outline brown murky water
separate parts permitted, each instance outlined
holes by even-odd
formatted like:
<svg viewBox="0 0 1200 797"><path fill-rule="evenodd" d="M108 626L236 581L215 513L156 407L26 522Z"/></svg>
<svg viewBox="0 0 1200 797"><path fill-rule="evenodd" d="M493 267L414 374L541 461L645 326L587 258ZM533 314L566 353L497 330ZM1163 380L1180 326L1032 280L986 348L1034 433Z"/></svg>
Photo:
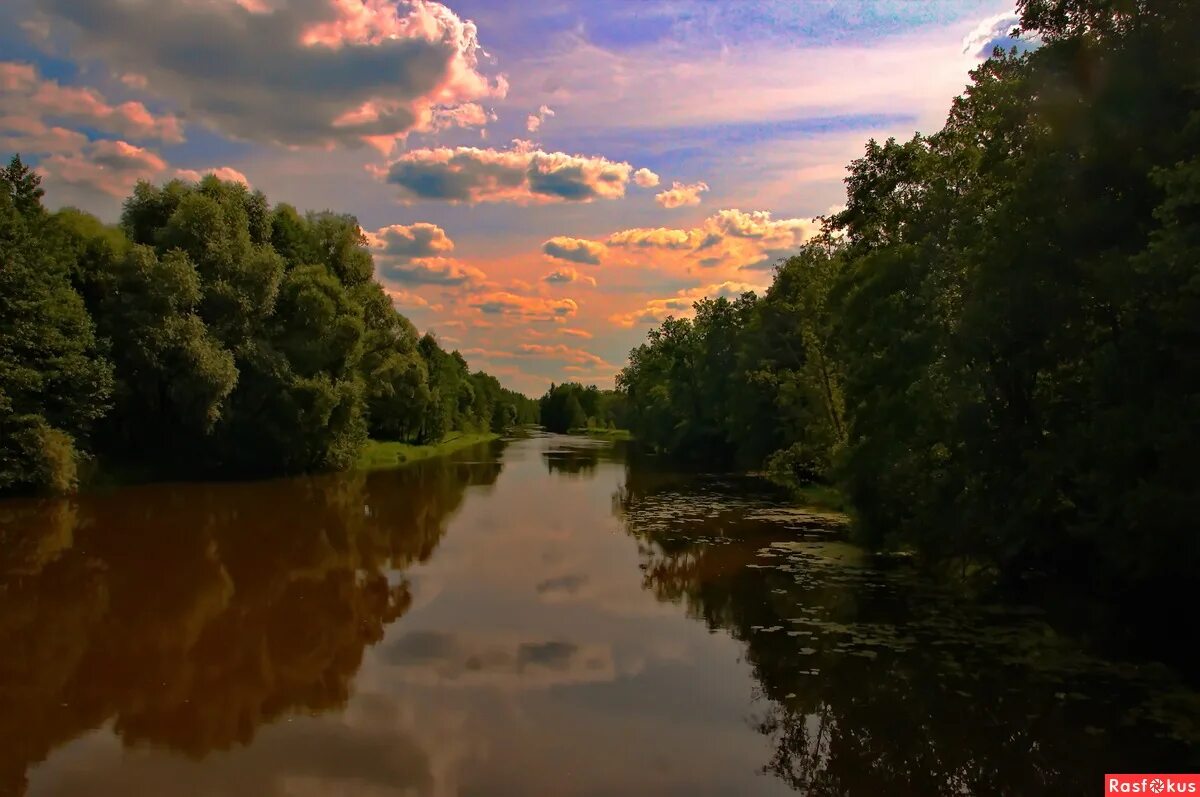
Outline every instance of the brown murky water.
<svg viewBox="0 0 1200 797"><path fill-rule="evenodd" d="M393 471L252 483L143 486L54 503L0 502L0 795L465 795L1099 794L1104 771L1186 771L1200 764L1194 744L1200 701L1163 667L1099 660L1057 634L1035 612L958 603L901 569L869 561L843 542L836 522L794 510L755 480L675 474L649 462L629 463L622 446L539 435Z"/></svg>

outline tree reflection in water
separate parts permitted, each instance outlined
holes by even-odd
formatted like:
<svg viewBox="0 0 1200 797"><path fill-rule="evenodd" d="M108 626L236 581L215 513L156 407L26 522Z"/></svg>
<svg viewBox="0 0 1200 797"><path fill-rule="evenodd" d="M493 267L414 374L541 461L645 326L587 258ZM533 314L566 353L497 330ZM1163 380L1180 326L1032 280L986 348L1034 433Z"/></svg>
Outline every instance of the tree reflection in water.
<svg viewBox="0 0 1200 797"><path fill-rule="evenodd" d="M568 478L583 478L593 476L601 462L619 462L623 461L627 447L624 441L595 440L578 437L557 437L561 442L550 447L541 453L548 473L555 474Z"/></svg>
<svg viewBox="0 0 1200 797"><path fill-rule="evenodd" d="M1053 631L1037 613L966 602L923 581L910 566L870 559L843 541L843 528L829 517L779 509L779 498L751 480L666 474L633 461L613 506L639 547L647 587L661 600L682 604L693 617L742 641L763 698L754 724L774 748L764 768L797 790L812 795L871 794L914 795L1094 793L1105 771L1193 771L1200 763L1196 722L1200 699L1161 668L1100 661Z"/></svg>
<svg viewBox="0 0 1200 797"><path fill-rule="evenodd" d="M406 612L412 598L401 571L431 555L468 486L495 483L500 463L436 460L389 472L357 473L253 483L198 485L149 485L70 500L0 504L0 717L0 794L22 794L29 768L62 744L110 721L124 745L161 745L197 758L249 742L259 728L288 714L324 712L344 706L366 647L381 640L385 627Z"/></svg>

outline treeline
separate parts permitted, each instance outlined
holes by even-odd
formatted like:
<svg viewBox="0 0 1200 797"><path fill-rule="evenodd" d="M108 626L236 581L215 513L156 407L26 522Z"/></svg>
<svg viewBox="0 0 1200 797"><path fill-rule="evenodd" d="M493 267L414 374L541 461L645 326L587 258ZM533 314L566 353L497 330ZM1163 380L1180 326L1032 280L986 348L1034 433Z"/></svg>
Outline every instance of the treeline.
<svg viewBox="0 0 1200 797"><path fill-rule="evenodd" d="M73 209L48 214L41 202L40 178L16 157L0 173L0 492L67 491L77 483L79 462L88 456L159 475L260 475L343 468L353 464L368 437L417 442L439 442L448 430L487 430L536 420L537 402L504 388L488 373L471 373L459 352L446 352L432 335L420 336L373 278L373 262L355 217L327 212L302 215L286 204L272 207L262 193L208 175L197 184L173 181L159 188L143 182L126 202L118 228Z"/></svg>
<svg viewBox="0 0 1200 797"><path fill-rule="evenodd" d="M628 421L626 396L618 391L598 389L595 385L585 386L573 383L551 384L547 392L538 400L540 423L549 431L563 433L576 429L590 428L609 429L626 429Z"/></svg>
<svg viewBox="0 0 1200 797"><path fill-rule="evenodd" d="M991 564L1013 578L1034 571L1082 578L1113 587L1188 584L1200 562L1200 470L1193 461L1200 442L1200 64L1193 33L1200 25L1200 3L1112 3L1099 0L1024 0L1021 28L1044 43L1031 54L998 53L975 70L941 132L904 141L871 142L849 168L847 209L826 220L824 235L779 267L767 295L701 301L692 320L669 319L635 350L617 385L629 398L632 430L660 450L762 465L795 484L838 484L853 506L857 530L869 544L917 549L931 559Z"/></svg>

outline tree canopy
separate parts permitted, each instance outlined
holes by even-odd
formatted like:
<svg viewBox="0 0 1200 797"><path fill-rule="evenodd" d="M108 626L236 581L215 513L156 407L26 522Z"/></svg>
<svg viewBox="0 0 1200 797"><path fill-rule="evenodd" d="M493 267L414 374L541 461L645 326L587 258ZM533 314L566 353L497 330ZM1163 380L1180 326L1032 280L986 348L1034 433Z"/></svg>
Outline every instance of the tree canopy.
<svg viewBox="0 0 1200 797"><path fill-rule="evenodd" d="M1191 37L1200 16L1196 3L1112 3L1095 0L1026 0L1021 27L1044 43L1031 53L998 52L975 70L940 132L870 144L848 168L846 209L825 220L824 234L779 266L767 295L699 301L694 319L668 319L633 352L618 384L629 400L633 431L661 450L762 466L794 484L836 483L850 499L860 537L874 545L916 549L931 559L986 563L1015 578L1033 570L1134 587L1185 581L1200 563L1200 475L1190 460L1200 434L1200 98L1200 62Z"/></svg>
<svg viewBox="0 0 1200 797"><path fill-rule="evenodd" d="M471 373L459 353L445 351L431 333L421 337L373 278L373 262L355 218L329 212L301 214L289 205L271 206L263 194L209 175L196 183L138 184L115 228L71 208L50 215L41 204L40 178L16 157L0 174L0 488L0 492L66 491L77 483L79 463L89 456L160 475L261 475L344 468L354 462L367 438L436 443L450 430L488 430L536 420L536 403L482 372Z"/></svg>

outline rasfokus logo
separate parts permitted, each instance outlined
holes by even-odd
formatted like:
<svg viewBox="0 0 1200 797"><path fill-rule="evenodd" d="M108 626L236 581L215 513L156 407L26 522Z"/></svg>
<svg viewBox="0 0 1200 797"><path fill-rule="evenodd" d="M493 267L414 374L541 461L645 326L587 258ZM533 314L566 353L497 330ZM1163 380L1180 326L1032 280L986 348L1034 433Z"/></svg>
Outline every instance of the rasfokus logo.
<svg viewBox="0 0 1200 797"><path fill-rule="evenodd" d="M1191 794L1200 795L1200 775L1196 774L1105 774L1105 796L1135 794L1152 795Z"/></svg>

